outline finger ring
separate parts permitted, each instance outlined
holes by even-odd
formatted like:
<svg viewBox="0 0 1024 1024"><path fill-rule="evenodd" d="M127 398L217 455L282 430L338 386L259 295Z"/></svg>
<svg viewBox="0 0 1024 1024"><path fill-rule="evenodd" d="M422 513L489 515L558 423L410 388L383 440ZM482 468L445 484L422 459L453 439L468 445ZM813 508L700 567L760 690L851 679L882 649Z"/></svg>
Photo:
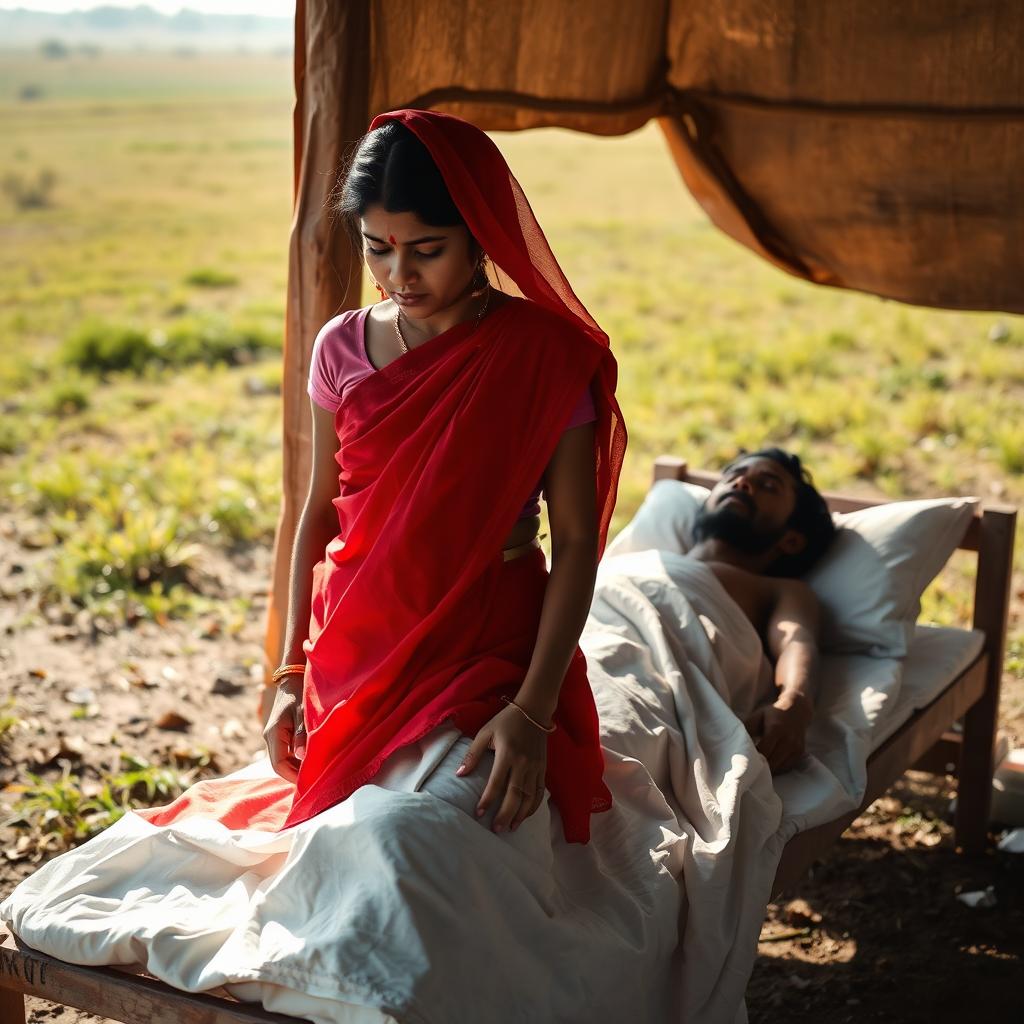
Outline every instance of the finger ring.
<svg viewBox="0 0 1024 1024"><path fill-rule="evenodd" d="M529 797L533 795L532 793L522 788L515 785L512 785L510 788L524 797Z"/></svg>

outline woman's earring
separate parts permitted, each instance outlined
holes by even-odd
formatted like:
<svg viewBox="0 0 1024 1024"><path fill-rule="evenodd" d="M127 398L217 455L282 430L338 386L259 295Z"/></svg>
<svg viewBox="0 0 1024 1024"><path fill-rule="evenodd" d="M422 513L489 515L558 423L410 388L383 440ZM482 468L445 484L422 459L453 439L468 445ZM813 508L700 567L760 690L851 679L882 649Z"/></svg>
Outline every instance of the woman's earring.
<svg viewBox="0 0 1024 1024"><path fill-rule="evenodd" d="M490 283L487 275L486 266L488 258L486 253L482 253L477 265L472 282L471 296L475 298L484 294L490 286Z"/></svg>
<svg viewBox="0 0 1024 1024"><path fill-rule="evenodd" d="M379 301L384 301L387 297L387 292L379 282L374 281L374 286L379 294Z"/></svg>

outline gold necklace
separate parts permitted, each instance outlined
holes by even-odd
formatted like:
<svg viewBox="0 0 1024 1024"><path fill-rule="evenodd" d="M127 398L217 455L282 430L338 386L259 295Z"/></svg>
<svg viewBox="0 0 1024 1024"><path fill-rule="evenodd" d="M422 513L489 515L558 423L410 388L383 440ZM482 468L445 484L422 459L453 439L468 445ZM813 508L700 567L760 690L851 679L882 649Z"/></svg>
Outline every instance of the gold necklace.
<svg viewBox="0 0 1024 1024"><path fill-rule="evenodd" d="M397 338L402 354L407 354L410 350L404 338L400 324L401 310L396 302L396 311L393 323ZM474 329L478 328L488 309L491 292L489 283L486 290L485 300L479 312L475 318Z"/></svg>

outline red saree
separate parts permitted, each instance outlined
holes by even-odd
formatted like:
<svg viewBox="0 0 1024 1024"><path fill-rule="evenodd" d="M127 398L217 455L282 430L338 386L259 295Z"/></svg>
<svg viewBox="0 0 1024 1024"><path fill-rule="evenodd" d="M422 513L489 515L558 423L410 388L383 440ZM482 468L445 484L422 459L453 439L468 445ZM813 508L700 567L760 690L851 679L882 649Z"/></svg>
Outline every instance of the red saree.
<svg viewBox="0 0 1024 1024"><path fill-rule="evenodd" d="M605 542L626 436L614 396L615 364L604 336L569 289L519 187L494 144L475 127L446 115L403 110L374 120L400 119L426 143L471 231L496 265L526 297L497 307L478 327L464 323L430 340L353 386L338 412L339 532L315 570L304 700L309 736L297 783L243 783L197 786L173 805L146 816L159 825L188 813L214 814L231 827L286 827L305 820L348 796L375 775L387 757L449 719L471 736L518 690L531 658L547 575L539 552L505 564L500 549L528 495L541 478L583 388L590 384L596 405L595 460L601 550ZM547 785L569 841L587 841L590 813L608 808L595 706L578 647L563 684L549 746Z"/></svg>

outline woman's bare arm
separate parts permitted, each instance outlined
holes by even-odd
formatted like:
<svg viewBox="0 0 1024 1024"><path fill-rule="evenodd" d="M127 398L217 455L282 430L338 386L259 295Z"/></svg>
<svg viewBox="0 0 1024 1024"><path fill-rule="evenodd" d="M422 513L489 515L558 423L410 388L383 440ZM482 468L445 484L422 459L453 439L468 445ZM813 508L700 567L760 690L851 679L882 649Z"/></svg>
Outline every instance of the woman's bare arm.
<svg viewBox="0 0 1024 1024"><path fill-rule="evenodd" d="M598 534L593 438L593 424L572 428L564 433L548 466L545 478L545 488L551 534L551 567L534 650L529 669L516 697L517 702L542 722L549 722L557 705L561 685L588 615L596 575Z"/></svg>
<svg viewBox="0 0 1024 1024"><path fill-rule="evenodd" d="M531 662L515 702L539 723L549 723L558 702L559 692L589 610L596 573L598 527L592 425L566 430L546 471L545 484L552 538L552 564ZM501 803L491 825L495 832L516 828L541 805L545 789L547 735L525 717L519 709L509 706L498 712L476 735L457 774L473 772L487 747L495 750L495 759L476 810L482 816L493 802Z"/></svg>
<svg viewBox="0 0 1024 1024"><path fill-rule="evenodd" d="M312 569L323 558L326 546L338 533L337 512L331 501L338 495L338 467L335 457L338 447L338 441L334 426L334 414L311 401L313 424L313 453L308 493L297 525L291 560L288 611L282 657L282 663L296 663L306 660L301 647L307 637L312 595Z"/></svg>
<svg viewBox="0 0 1024 1024"><path fill-rule="evenodd" d="M282 663L301 663L306 661L302 646L307 637L312 597L312 574L314 566L324 557L326 545L336 536L338 529L337 513L331 501L338 493L338 468L335 459L338 443L334 425L334 414L312 403L313 425L313 453L309 490L297 525L291 560L288 611L283 650ZM299 763L305 743L305 732L302 717L302 675L290 675L278 685L264 731L269 756L275 771L284 778L293 781L297 778Z"/></svg>

